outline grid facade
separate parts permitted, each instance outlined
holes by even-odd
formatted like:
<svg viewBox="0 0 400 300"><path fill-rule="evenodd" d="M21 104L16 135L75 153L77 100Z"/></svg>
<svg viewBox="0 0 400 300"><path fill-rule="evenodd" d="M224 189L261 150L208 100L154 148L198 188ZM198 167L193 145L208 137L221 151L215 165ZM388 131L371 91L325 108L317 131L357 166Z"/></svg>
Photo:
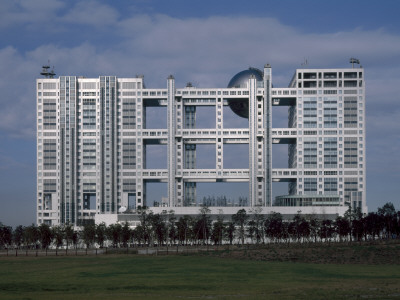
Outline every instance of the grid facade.
<svg viewBox="0 0 400 300"><path fill-rule="evenodd" d="M272 88L272 68L267 64L263 70L251 69L241 72L240 80L226 88L197 88L190 86L176 89L174 76L168 76L166 89L151 89L144 86L143 77L129 78L118 78L114 76L101 76L97 78L84 78L73 76L37 79L37 222L52 225L69 223L80 225L93 221L96 215L115 215L123 211L149 205L146 196L146 182L163 182L167 184L167 194L157 205L185 211L197 206L196 190L198 182L249 182L248 201L241 202L248 208L259 207L271 210L288 207L301 207L304 211L311 207L359 207L366 213L365 154L365 90L363 69L297 69L288 88ZM246 144L249 149L249 167L245 169L231 169L224 167L224 146L228 144ZM215 169L196 169L196 148L200 144L215 144ZM164 145L167 149L165 169L147 169L146 164L147 145ZM155 106L166 107L167 128L146 129L146 109ZM215 112L215 128L204 129L196 127L196 110L202 106L212 107ZM272 149L275 144L288 144L288 164L286 169L272 169ZM248 119L248 128L224 128L224 109L228 105L235 113ZM272 128L273 106L288 106L288 128ZM272 182L288 182L288 193L272 199ZM217 205L223 207L227 201L220 200Z"/></svg>

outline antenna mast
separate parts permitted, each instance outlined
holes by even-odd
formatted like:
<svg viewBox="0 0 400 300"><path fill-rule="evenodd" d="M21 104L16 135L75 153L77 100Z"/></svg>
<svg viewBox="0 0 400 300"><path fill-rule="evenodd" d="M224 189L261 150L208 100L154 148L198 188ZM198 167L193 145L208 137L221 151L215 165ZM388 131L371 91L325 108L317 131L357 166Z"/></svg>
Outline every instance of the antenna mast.
<svg viewBox="0 0 400 300"><path fill-rule="evenodd" d="M54 65L51 71L49 71L50 67L50 60L49 60L47 65L42 66L42 72L39 74L45 77L46 78L54 78L55 74L56 75L54 71Z"/></svg>
<svg viewBox="0 0 400 300"><path fill-rule="evenodd" d="M354 64L360 64L360 60L355 58L350 58L349 62L352 64L352 68L354 68Z"/></svg>

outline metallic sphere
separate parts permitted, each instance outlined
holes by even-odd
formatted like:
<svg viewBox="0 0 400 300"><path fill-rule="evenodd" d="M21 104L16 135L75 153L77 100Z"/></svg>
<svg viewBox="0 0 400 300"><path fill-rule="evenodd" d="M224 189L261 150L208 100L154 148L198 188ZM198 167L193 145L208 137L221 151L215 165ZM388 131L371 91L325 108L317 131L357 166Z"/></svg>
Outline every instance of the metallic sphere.
<svg viewBox="0 0 400 300"><path fill-rule="evenodd" d="M238 73L231 79L228 85L228 88L247 88L248 81L252 75L255 77L257 81L263 81L263 75L262 71L256 68L250 68L247 70L245 70ZM228 104L234 113L241 117L245 118L249 118L249 106L248 99L228 99Z"/></svg>

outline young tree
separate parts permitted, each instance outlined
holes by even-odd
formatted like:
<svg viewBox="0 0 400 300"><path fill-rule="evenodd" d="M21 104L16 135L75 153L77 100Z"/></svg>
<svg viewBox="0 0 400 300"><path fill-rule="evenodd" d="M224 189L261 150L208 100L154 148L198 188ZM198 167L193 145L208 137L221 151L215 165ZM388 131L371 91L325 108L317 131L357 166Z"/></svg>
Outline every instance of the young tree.
<svg viewBox="0 0 400 300"><path fill-rule="evenodd" d="M107 227L105 223L103 221L103 223L96 225L96 242L99 244L100 248L103 248L105 239L106 239L106 235Z"/></svg>
<svg viewBox="0 0 400 300"><path fill-rule="evenodd" d="M68 223L64 226L64 235L66 242L66 249L68 249L69 245L73 238L74 234L74 229L72 225Z"/></svg>
<svg viewBox="0 0 400 300"><path fill-rule="evenodd" d="M52 232L50 228L47 224L42 223L39 227L40 239L40 241L42 249L47 249L50 245L52 241L53 237Z"/></svg>
<svg viewBox="0 0 400 300"><path fill-rule="evenodd" d="M262 241L264 244L264 229L263 231L264 218L262 214L261 215L262 209L261 207L255 207L250 211L252 215L252 219L254 228L254 236L256 240L257 245L258 244Z"/></svg>
<svg viewBox="0 0 400 300"><path fill-rule="evenodd" d="M52 233L55 245L56 245L56 249L63 245L64 236L65 234L63 228L59 226L55 226L53 227L52 228Z"/></svg>
<svg viewBox="0 0 400 300"><path fill-rule="evenodd" d="M365 234L369 234L372 238L374 241L376 236L380 237L380 234L383 228L383 224L381 219L379 215L374 212L370 212L365 218Z"/></svg>
<svg viewBox="0 0 400 300"><path fill-rule="evenodd" d="M178 233L176 225L176 217L173 210L171 210L169 211L168 220L168 237L171 244L175 244L175 242L178 237Z"/></svg>
<svg viewBox="0 0 400 300"><path fill-rule="evenodd" d="M354 237L357 241L361 241L361 240L364 235L365 229L364 223L364 218L360 207L354 208L351 214L351 227L352 237Z"/></svg>
<svg viewBox="0 0 400 300"><path fill-rule="evenodd" d="M234 235L235 229L236 231L235 224L232 222L228 222L226 225L226 231L225 229L226 235L226 236L228 239L231 246L233 243Z"/></svg>
<svg viewBox="0 0 400 300"><path fill-rule="evenodd" d="M212 229L211 238L215 245L221 245L222 243L224 233L225 229L225 226L223 222L223 215L222 217L221 215L217 217L217 221L213 223Z"/></svg>
<svg viewBox="0 0 400 300"><path fill-rule="evenodd" d="M13 233L13 237L12 237L14 245L19 249L24 242L24 227L21 225L20 225L16 227Z"/></svg>
<svg viewBox="0 0 400 300"><path fill-rule="evenodd" d="M73 244L75 249L77 249L78 243L79 243L79 239L80 235L79 235L78 231L74 230L73 232L72 239L72 244Z"/></svg>
<svg viewBox="0 0 400 300"><path fill-rule="evenodd" d="M124 247L128 247L128 243L130 239L131 235L131 230L127 222L126 221L122 227L121 232L121 241Z"/></svg>
<svg viewBox="0 0 400 300"><path fill-rule="evenodd" d="M329 243L331 239L332 238L335 231L334 229L332 220L328 219L326 219L322 221L320 232L320 237L322 241L323 238L326 242L327 239Z"/></svg>
<svg viewBox="0 0 400 300"><path fill-rule="evenodd" d="M184 216L179 218L178 223L177 221L178 240L179 240L181 244L183 244L187 245L188 241L188 240L191 236L191 232L192 230L191 225L193 222L192 217L186 215Z"/></svg>
<svg viewBox="0 0 400 300"><path fill-rule="evenodd" d="M319 234L320 224L320 220L315 217L317 216L313 215L310 215L309 218L309 223L310 235L314 240L315 244L317 242L317 238Z"/></svg>
<svg viewBox="0 0 400 300"><path fill-rule="evenodd" d="M247 226L248 224L247 228L248 236L250 239L251 243L253 243L253 239L255 238L256 232L257 229L256 224L254 220L250 220L249 222L248 220Z"/></svg>
<svg viewBox="0 0 400 300"><path fill-rule="evenodd" d="M387 202L382 208L378 208L378 214L381 218L383 222L384 229L385 235L386 233L386 238L390 238L392 235L394 228L396 225L396 221L397 217L396 212L394 206L391 202Z"/></svg>
<svg viewBox="0 0 400 300"><path fill-rule="evenodd" d="M265 221L264 224L264 230L268 238L273 241L277 241L279 242L282 237L282 233L284 232L282 215L280 213L272 212Z"/></svg>
<svg viewBox="0 0 400 300"><path fill-rule="evenodd" d="M194 231L196 233L196 237L197 241L203 240L203 244L208 243L208 240L210 236L211 227L211 223L209 215L210 211L208 207L203 205L200 209L199 213L200 213L197 219L195 224Z"/></svg>
<svg viewBox="0 0 400 300"><path fill-rule="evenodd" d="M167 239L168 231L164 216L160 214L153 214L150 221L152 230L157 240L157 242L158 246L162 246L166 240Z"/></svg>
<svg viewBox="0 0 400 300"><path fill-rule="evenodd" d="M339 216L338 216L335 221L335 225L336 231L339 236L340 243L343 239L343 238L348 237L351 231L350 226L349 220L346 218Z"/></svg>
<svg viewBox="0 0 400 300"><path fill-rule="evenodd" d="M141 246L144 241L144 230L142 225L139 225L135 227L132 232L132 239L135 241L137 241L138 246Z"/></svg>
<svg viewBox="0 0 400 300"><path fill-rule="evenodd" d="M26 246L32 249L35 249L37 245L40 238L40 234L38 229L33 223L32 225L24 228L24 239Z"/></svg>
<svg viewBox="0 0 400 300"><path fill-rule="evenodd" d="M244 245L245 233L245 227L247 223L247 221L249 217L247 214L245 209L240 209L236 214L232 215L232 220L238 227L239 225L239 238L241 239L242 245Z"/></svg>
<svg viewBox="0 0 400 300"><path fill-rule="evenodd" d="M86 248L90 248L91 245L95 242L96 234L96 226L93 224L85 224L81 233L81 237L84 242L84 243L86 246Z"/></svg>
<svg viewBox="0 0 400 300"><path fill-rule="evenodd" d="M151 220L153 216L153 212L150 211L148 214L147 209L143 208L138 211L140 221L140 225L142 227L140 228L144 243L150 245L152 240L153 234L151 226Z"/></svg>
<svg viewBox="0 0 400 300"><path fill-rule="evenodd" d="M119 245L121 237L122 227L120 224L112 224L108 226L106 230L106 235L109 241L110 240L111 240L114 248L117 248Z"/></svg>
<svg viewBox="0 0 400 300"><path fill-rule="evenodd" d="M0 223L0 248L5 247L3 248L7 248L11 245L12 241L12 227L3 225L4 224Z"/></svg>

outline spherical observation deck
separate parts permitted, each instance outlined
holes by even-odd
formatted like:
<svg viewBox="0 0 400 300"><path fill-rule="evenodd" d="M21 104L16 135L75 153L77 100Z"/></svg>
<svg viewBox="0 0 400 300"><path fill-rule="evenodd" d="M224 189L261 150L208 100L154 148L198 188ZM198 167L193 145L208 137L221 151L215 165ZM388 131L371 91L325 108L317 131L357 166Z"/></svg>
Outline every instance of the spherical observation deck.
<svg viewBox="0 0 400 300"><path fill-rule="evenodd" d="M262 71L256 68L251 68L240 72L235 75L230 81L227 88L247 88L248 82L251 76L254 76L258 82L263 82L263 75ZM228 104L234 113L241 117L245 118L249 118L249 106L248 99L228 99Z"/></svg>

